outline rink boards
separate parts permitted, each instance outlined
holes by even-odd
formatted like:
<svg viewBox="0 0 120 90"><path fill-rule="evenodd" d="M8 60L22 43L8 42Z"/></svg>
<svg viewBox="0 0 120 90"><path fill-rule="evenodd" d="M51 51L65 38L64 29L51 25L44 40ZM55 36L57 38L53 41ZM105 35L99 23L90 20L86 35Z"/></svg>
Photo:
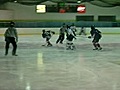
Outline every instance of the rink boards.
<svg viewBox="0 0 120 90"><path fill-rule="evenodd" d="M43 29L48 30L55 31L57 35L59 33L59 29L61 28L16 28L18 32L19 35L40 35L41 34ZM118 27L108 28L106 27L102 28L98 27L97 29L98 29L104 34L120 34L120 28ZM5 31L7 28L0 28L0 35L3 35ZM90 30L90 28L86 28L86 33L89 34ZM81 32L80 31L80 27L77 27L77 33Z"/></svg>

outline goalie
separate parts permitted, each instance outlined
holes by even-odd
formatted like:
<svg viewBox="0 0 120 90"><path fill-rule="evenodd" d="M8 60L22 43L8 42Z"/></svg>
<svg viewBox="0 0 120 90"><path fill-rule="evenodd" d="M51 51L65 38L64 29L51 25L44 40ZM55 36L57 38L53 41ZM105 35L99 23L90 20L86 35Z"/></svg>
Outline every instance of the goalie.
<svg viewBox="0 0 120 90"><path fill-rule="evenodd" d="M94 26L91 26L91 29L90 34L92 35L87 37L89 38L93 38L93 41L92 41L94 48L93 50L101 50L102 48L99 43L99 39L100 40L102 36L100 31L97 29L96 30Z"/></svg>

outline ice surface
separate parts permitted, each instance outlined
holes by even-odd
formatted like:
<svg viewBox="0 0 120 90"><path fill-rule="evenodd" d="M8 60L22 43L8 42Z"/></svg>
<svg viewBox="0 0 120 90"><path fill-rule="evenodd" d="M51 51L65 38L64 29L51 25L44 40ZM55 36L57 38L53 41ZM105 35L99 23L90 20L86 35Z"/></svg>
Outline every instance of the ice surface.
<svg viewBox="0 0 120 90"><path fill-rule="evenodd" d="M103 48L103 50L99 51L94 51L93 48L91 41L93 40L87 38L84 36L77 36L77 38L74 42L75 45L77 49L75 50L66 50L65 47L65 40L63 45L60 44L56 45L55 42L59 36L55 35L51 38L52 45L54 46L50 47L40 46L45 42L40 35L20 35L19 38L18 47L17 52L18 56L12 56L11 53L12 47L10 44L10 48L8 56L4 56L4 44L5 44L3 36L0 36L0 90L120 90L120 35L103 35L102 40L101 38L100 43Z"/></svg>

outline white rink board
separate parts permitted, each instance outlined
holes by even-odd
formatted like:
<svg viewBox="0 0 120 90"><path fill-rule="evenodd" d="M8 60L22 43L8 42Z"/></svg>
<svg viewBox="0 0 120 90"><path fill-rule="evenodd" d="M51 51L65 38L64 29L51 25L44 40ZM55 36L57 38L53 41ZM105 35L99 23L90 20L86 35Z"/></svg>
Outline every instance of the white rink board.
<svg viewBox="0 0 120 90"><path fill-rule="evenodd" d="M33 35L37 34L41 34L43 29L47 30L51 30L56 32L57 35L59 33L59 29L61 28L17 28L18 34L25 34L23 35L32 34L30 35L34 34ZM111 28L97 28L96 26L96 29L99 29L102 33L115 34L119 33L120 35L120 28L119 27L115 28L117 27ZM0 28L0 34L3 35L6 29L7 28ZM86 33L89 33L90 32L90 28L86 28ZM81 28L77 27L77 33L79 33L80 29Z"/></svg>

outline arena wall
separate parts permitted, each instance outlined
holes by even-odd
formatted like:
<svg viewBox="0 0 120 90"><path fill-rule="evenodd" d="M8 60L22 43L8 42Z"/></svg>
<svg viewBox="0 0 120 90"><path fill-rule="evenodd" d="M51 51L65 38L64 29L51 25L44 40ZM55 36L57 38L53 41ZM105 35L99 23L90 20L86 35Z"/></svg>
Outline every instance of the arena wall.
<svg viewBox="0 0 120 90"><path fill-rule="evenodd" d="M14 16L14 20L71 20L75 21L76 20L76 16L80 15L79 16L89 15L87 16L91 15L89 16L93 15L94 17L95 22L97 19L98 21L98 16L101 15L112 16L116 16L116 20L119 21L120 19L120 11L119 13L120 8L119 6L115 7L108 7L110 8L105 7L101 7L93 5L88 3L84 3L86 6L86 13L81 14L77 13L58 13L60 12L56 13L36 13L36 5L29 6L25 5L23 5L16 3L6 3L6 5L4 5L7 10L13 10L14 12L13 11ZM0 20L2 19L1 17Z"/></svg>

